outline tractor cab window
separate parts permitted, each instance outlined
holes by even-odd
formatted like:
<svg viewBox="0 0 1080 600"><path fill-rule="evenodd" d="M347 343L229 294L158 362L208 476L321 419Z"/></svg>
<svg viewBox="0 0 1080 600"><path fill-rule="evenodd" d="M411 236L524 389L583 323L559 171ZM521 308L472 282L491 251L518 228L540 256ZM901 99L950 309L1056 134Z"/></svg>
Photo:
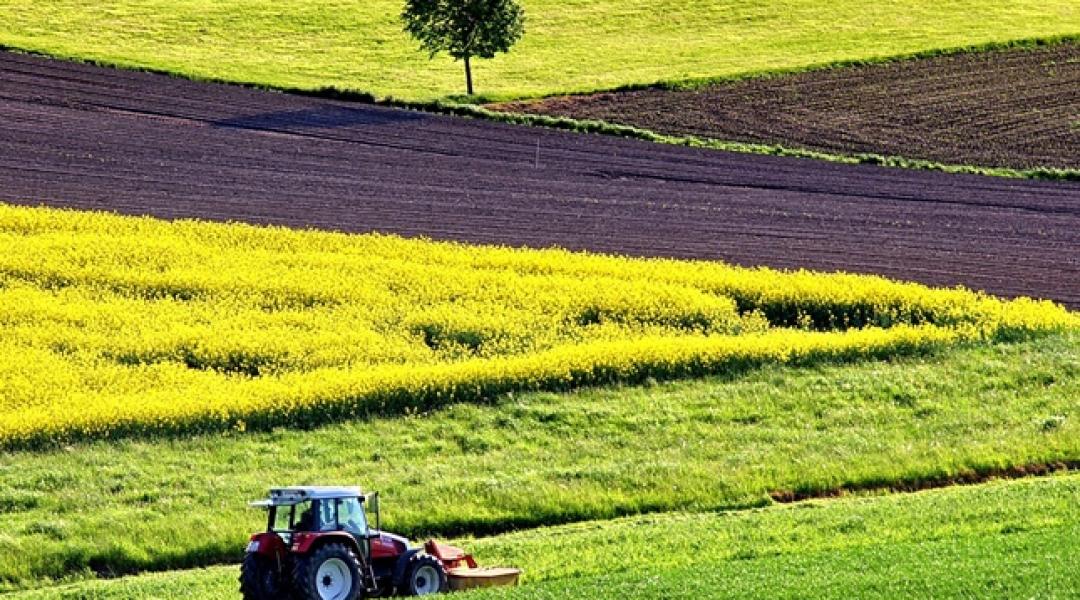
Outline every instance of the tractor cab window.
<svg viewBox="0 0 1080 600"><path fill-rule="evenodd" d="M294 514L292 506L279 506L273 508L273 512L271 524L271 530L278 532L287 532L292 530L292 523Z"/></svg>
<svg viewBox="0 0 1080 600"><path fill-rule="evenodd" d="M336 521L334 500L321 500L315 502L317 518L316 526L314 530L319 531L333 531L337 529Z"/></svg>
<svg viewBox="0 0 1080 600"><path fill-rule="evenodd" d="M291 529L294 531L317 531L319 522L318 519L318 508L316 503L309 501L296 504L294 508L294 516Z"/></svg>
<svg viewBox="0 0 1080 600"><path fill-rule="evenodd" d="M344 498L336 500L338 524L341 529L357 536L366 537L368 534L368 524L362 503L356 498Z"/></svg>

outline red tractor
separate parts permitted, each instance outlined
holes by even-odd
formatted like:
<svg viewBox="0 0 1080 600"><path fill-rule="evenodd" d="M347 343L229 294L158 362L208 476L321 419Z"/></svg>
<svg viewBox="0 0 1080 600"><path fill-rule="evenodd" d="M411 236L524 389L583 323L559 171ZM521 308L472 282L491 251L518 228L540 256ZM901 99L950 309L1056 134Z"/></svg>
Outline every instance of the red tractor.
<svg viewBox="0 0 1080 600"><path fill-rule="evenodd" d="M472 587L515 584L520 573L518 569L478 569L473 557L460 549L430 541L420 547L412 547L406 538L381 531L377 492L367 496L355 487L290 487L271 489L269 498L251 504L268 510L267 531L251 535L241 570L240 590L245 600L266 600L286 598L305 600L354 600L358 598L400 595L422 595ZM375 515L373 528L368 519L369 512Z"/></svg>

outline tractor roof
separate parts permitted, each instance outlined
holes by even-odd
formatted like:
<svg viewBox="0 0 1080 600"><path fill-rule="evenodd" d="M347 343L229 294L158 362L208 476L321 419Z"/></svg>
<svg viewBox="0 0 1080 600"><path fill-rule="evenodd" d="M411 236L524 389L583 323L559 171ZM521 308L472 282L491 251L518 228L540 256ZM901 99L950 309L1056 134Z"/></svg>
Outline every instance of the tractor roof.
<svg viewBox="0 0 1080 600"><path fill-rule="evenodd" d="M355 498L366 499L359 487L309 486L291 486L293 487L272 488L268 499L251 502L251 506L259 507L280 506L291 506L305 501L318 499Z"/></svg>

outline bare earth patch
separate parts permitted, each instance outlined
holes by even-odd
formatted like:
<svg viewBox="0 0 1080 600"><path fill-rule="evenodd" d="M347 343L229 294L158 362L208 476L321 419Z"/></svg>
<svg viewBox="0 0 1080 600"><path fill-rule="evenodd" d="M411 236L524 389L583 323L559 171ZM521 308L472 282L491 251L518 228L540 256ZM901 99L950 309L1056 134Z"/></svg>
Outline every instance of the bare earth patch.
<svg viewBox="0 0 1080 600"><path fill-rule="evenodd" d="M496 105L496 109L606 121L645 128L661 133L796 147L844 154L867 153L931 160L951 164L1022 168L1039 167L1080 168L1080 44L1066 43L1047 47L962 54L747 80L682 91L655 89L553 98L538 101Z"/></svg>

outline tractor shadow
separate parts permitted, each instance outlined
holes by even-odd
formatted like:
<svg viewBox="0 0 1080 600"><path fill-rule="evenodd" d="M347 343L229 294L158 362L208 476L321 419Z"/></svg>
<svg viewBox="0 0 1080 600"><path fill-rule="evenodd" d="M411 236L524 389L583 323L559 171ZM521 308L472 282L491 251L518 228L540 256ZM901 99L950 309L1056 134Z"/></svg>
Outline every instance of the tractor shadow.
<svg viewBox="0 0 1080 600"><path fill-rule="evenodd" d="M394 125L423 119L424 115L410 111L373 107L354 107L335 105L326 105L296 110L278 111L238 116L212 122L213 127L261 130L277 130L330 129Z"/></svg>

